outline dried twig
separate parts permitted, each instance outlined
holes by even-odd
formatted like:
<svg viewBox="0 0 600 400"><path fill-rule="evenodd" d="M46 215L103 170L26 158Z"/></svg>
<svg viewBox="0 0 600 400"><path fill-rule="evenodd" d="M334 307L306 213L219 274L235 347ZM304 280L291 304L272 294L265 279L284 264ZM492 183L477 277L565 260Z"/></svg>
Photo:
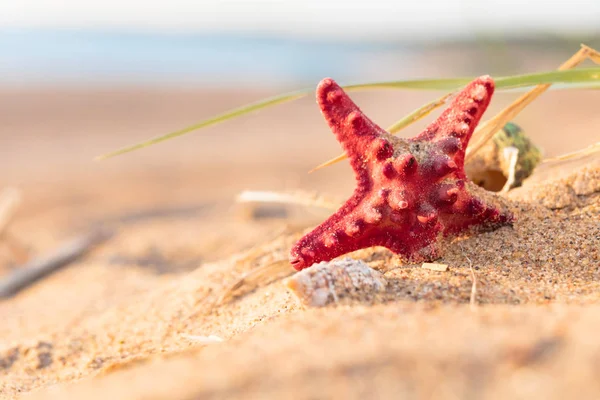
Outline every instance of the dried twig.
<svg viewBox="0 0 600 400"><path fill-rule="evenodd" d="M95 246L103 242L112 236L112 232L103 229L99 229L72 240L45 257L33 260L17 269L7 277L0 281L0 298L10 297L44 277L70 264L85 254Z"/></svg>
<svg viewBox="0 0 600 400"><path fill-rule="evenodd" d="M240 203L252 202L265 203L273 203L290 204L336 210L341 204L340 202L327 198L317 193L308 192L297 190L299 191L287 192L263 191L244 191L237 196L236 201Z"/></svg>
<svg viewBox="0 0 600 400"><path fill-rule="evenodd" d="M600 142L597 142L585 148L572 152L561 155L553 158L549 158L542 161L542 163L547 163L559 161L568 160L575 158L583 157L595 153L600 153Z"/></svg>

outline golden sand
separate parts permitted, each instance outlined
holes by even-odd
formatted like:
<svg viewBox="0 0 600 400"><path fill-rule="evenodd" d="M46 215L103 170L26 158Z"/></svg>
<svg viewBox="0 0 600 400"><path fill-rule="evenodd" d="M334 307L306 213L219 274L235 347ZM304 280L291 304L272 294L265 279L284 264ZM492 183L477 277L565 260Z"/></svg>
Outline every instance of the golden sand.
<svg viewBox="0 0 600 400"><path fill-rule="evenodd" d="M271 165L230 165L231 172L221 164L210 165L185 161L168 169L134 169L135 160L115 166L111 174L73 170L73 177L40 182L24 175L18 182L23 191L23 204L9 230L36 255L56 248L63 240L100 222L120 229L114 238L85 258L0 304L0 394L9 399L24 393L39 399L85 398L146 399L181 398L399 398L599 398L600 322L600 194L596 158L566 165L507 194L505 200L518 219L515 225L446 243L443 257L436 262L449 266L446 271L434 271L405 263L381 247L350 254L383 274L388 283L385 292L318 309L301 306L282 280L294 272L283 262L293 241L323 216L296 209L294 222L283 218L250 219L233 204L234 193L246 189L288 188L314 186L337 196L346 191L347 168L307 180L304 174L321 154L307 154L303 165L287 165L298 178L282 184ZM251 182L253 186L243 188L227 183L232 181ZM10 262L3 262L0 273L10 273ZM224 342L193 339L200 337L219 337ZM1 260L10 260L5 248L0 248ZM474 308L469 306L475 276Z"/></svg>

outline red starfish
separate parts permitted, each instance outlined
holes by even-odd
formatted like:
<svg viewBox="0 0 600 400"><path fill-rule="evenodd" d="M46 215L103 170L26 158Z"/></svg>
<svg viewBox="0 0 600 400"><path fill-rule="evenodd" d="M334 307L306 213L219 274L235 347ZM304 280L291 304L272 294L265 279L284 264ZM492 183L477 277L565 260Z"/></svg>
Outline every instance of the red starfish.
<svg viewBox="0 0 600 400"><path fill-rule="evenodd" d="M483 76L468 84L454 99L451 105L419 135L410 139L396 138L368 119L337 84L331 79L323 79L317 87L317 101L327 122L344 149L356 174L357 186L352 196L338 211L300 240L291 250L290 262L298 271L321 261L327 261L349 252L373 246L383 246L414 261L431 260L440 256L438 237L464 232L470 227L493 229L513 222L512 213L481 201L482 190L468 180L464 171L465 151L472 133L489 103L494 90L494 82L489 76Z"/></svg>

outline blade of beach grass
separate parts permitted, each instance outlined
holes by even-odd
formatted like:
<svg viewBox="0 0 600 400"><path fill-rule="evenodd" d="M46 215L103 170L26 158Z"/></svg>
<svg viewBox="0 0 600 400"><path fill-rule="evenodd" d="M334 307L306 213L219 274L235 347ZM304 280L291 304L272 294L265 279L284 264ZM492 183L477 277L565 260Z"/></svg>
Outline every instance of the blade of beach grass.
<svg viewBox="0 0 600 400"><path fill-rule="evenodd" d="M579 88L589 88L596 89L600 88L600 67L565 70L557 70L549 72L529 74L495 78L496 88L501 89L519 88L539 85L542 84L557 84L555 83L565 84L562 88L570 88L570 83Z"/></svg>
<svg viewBox="0 0 600 400"><path fill-rule="evenodd" d="M552 86L549 84L542 84L535 87L520 97L496 115L478 127L473 136L471 145L467 150L465 157L465 161L472 159L475 153L484 146L487 141L492 138L494 134L508 122L518 115L521 111ZM559 66L558 71L571 70L581 64L587 59L589 59L597 64L600 64L600 53L594 49L583 44L580 49L567 60Z"/></svg>
<svg viewBox="0 0 600 400"><path fill-rule="evenodd" d="M233 109L217 115L193 125L180 130L146 140L97 157L96 160L102 160L143 148L210 126L271 106L287 102L301 98L312 92L312 88L302 90L273 97ZM546 72L495 78L497 90L510 89L546 84L562 83L562 89L569 88L571 84L579 88L600 88L600 67L583 69ZM347 90L352 91L356 90L379 89L385 88L392 89L435 90L454 91L470 82L474 78L454 78L450 79L440 79L397 81L380 82L342 86Z"/></svg>
<svg viewBox="0 0 600 400"><path fill-rule="evenodd" d="M581 157L597 153L600 155L600 142L597 142L585 148L572 152L561 155L556 157L543 160L542 163L560 161L568 160L574 158Z"/></svg>
<svg viewBox="0 0 600 400"><path fill-rule="evenodd" d="M563 84L562 88L566 89L573 85L579 88L600 88L600 67L591 67L587 68L566 70L555 70L551 71L494 78L496 89L500 91L505 90L535 86L542 84ZM429 90L445 90L454 91L464 86L473 80L474 76L465 78L434 79L424 80L394 81L377 82L361 84L345 85L341 86L346 90L351 91L373 89L396 89Z"/></svg>
<svg viewBox="0 0 600 400"><path fill-rule="evenodd" d="M244 115L275 105L295 100L307 95L310 91L306 90L279 95L233 109L217 115L193 125L187 127L167 134L158 136L153 138L133 145L127 146L109 153L96 157L96 160L99 161L146 147L177 137L188 133L197 130L223 122Z"/></svg>

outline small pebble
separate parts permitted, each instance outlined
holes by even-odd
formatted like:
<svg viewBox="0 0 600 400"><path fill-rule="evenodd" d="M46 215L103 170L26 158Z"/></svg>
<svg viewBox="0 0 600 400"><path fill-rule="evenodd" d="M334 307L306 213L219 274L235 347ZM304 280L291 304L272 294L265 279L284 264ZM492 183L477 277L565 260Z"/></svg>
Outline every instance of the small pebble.
<svg viewBox="0 0 600 400"><path fill-rule="evenodd" d="M432 263L423 263L422 265L422 269L423 268L435 271L444 272L448 270L448 265L444 264Z"/></svg>

